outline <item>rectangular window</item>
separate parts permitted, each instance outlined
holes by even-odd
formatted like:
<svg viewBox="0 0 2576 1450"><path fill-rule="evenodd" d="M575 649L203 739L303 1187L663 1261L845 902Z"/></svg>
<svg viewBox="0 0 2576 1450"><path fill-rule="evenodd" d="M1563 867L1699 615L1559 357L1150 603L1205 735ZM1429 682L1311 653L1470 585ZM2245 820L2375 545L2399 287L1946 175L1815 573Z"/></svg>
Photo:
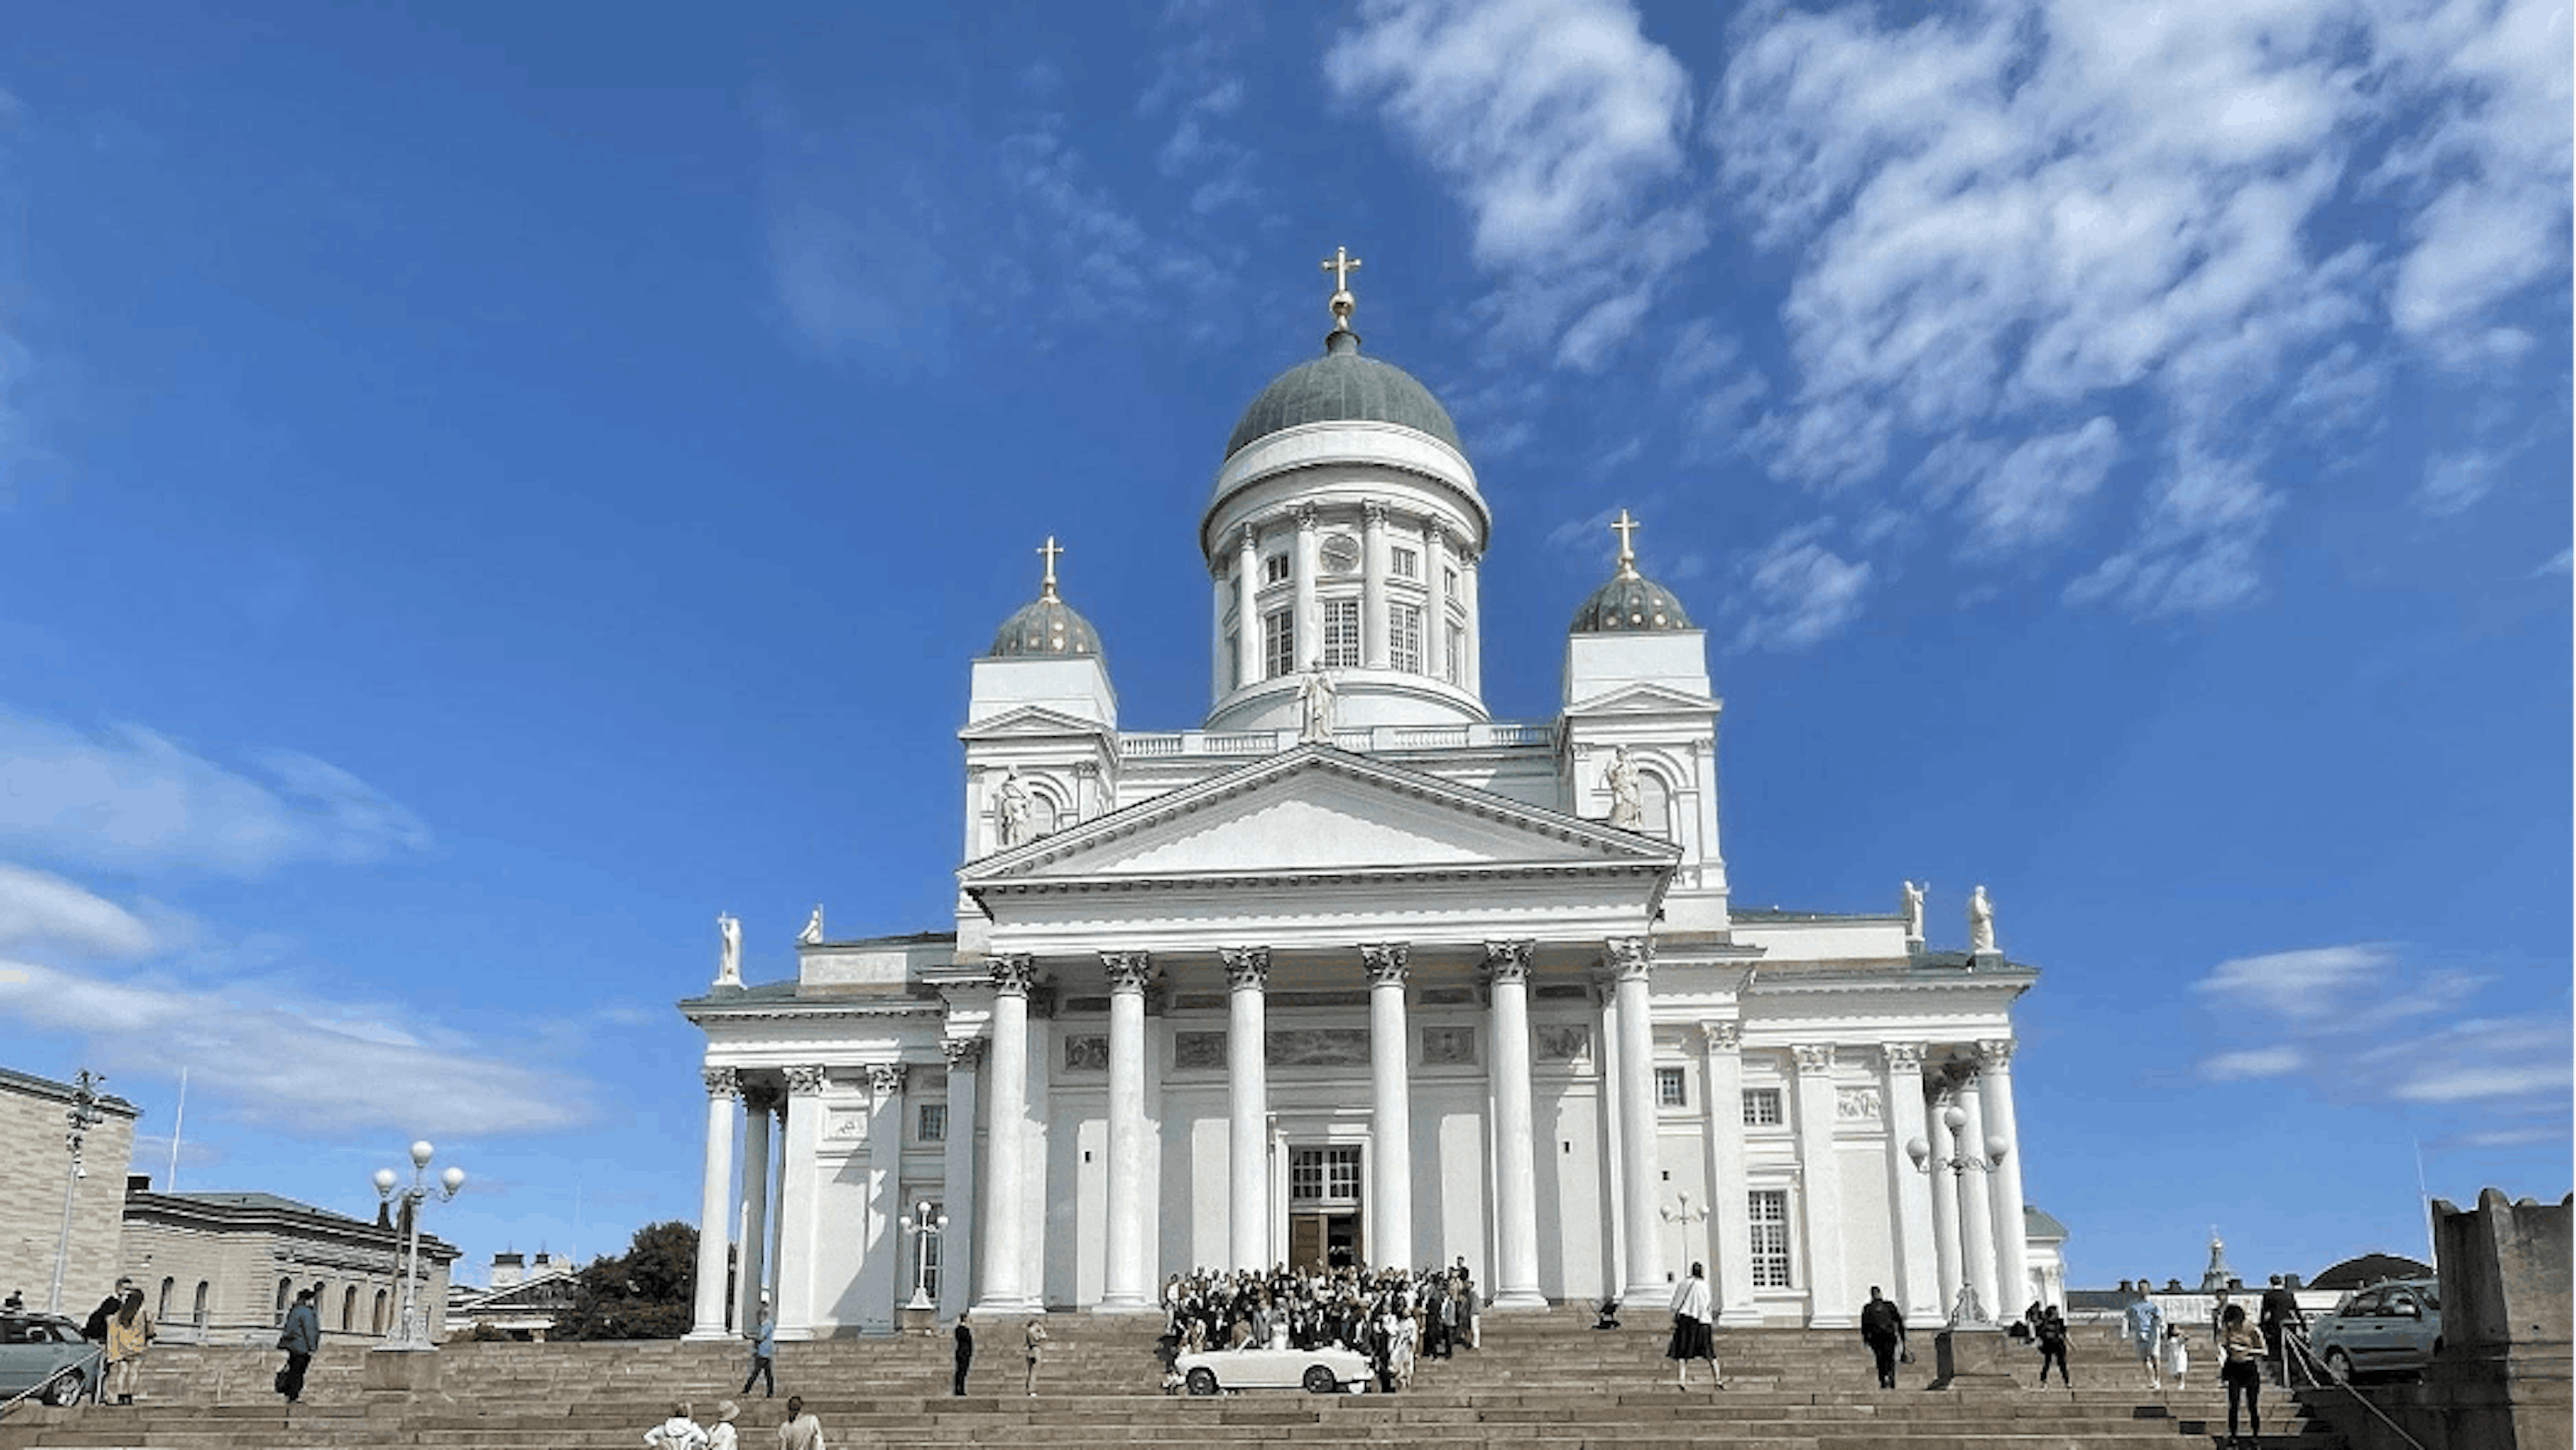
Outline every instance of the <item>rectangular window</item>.
<svg viewBox="0 0 2576 1450"><path fill-rule="evenodd" d="M943 1103L924 1103L919 1105L916 1136L917 1140L924 1143L938 1143L946 1141L947 1105Z"/></svg>
<svg viewBox="0 0 2576 1450"><path fill-rule="evenodd" d="M1444 593L1445 597L1455 600L1458 596L1458 575L1456 569L1444 567L1442 572Z"/></svg>
<svg viewBox="0 0 2576 1450"><path fill-rule="evenodd" d="M1292 1152L1290 1189L1292 1202L1303 1204L1341 1203L1356 1204L1359 1193L1360 1150L1354 1147L1299 1150Z"/></svg>
<svg viewBox="0 0 2576 1450"><path fill-rule="evenodd" d="M1655 1081L1658 1107L1682 1108L1687 1106L1684 1069L1676 1067L1660 1067L1655 1070Z"/></svg>
<svg viewBox="0 0 2576 1450"><path fill-rule="evenodd" d="M1336 598L1323 601L1323 665L1328 668L1358 668L1361 663L1361 645L1360 600L1356 598Z"/></svg>
<svg viewBox="0 0 2576 1450"><path fill-rule="evenodd" d="M1294 615L1293 610L1281 609L1263 615L1263 644L1266 678L1277 678L1295 673L1296 661Z"/></svg>
<svg viewBox="0 0 2576 1450"><path fill-rule="evenodd" d="M1394 546L1391 550L1392 570L1395 577L1411 580L1420 578L1420 556L1418 550L1402 546Z"/></svg>
<svg viewBox="0 0 2576 1450"><path fill-rule="evenodd" d="M1285 583L1291 576L1291 557L1285 551L1264 558L1262 566L1263 584Z"/></svg>
<svg viewBox="0 0 2576 1450"><path fill-rule="evenodd" d="M1417 673L1424 673L1423 646L1423 611L1417 606L1398 604L1391 610L1390 666L1396 670Z"/></svg>
<svg viewBox="0 0 2576 1450"><path fill-rule="evenodd" d="M1776 1127L1782 1125L1782 1112L1781 1095L1778 1089L1770 1088L1745 1089L1742 1095L1742 1118L1744 1126L1757 1127Z"/></svg>
<svg viewBox="0 0 2576 1450"><path fill-rule="evenodd" d="M1463 626L1451 622L1446 627L1444 677L1450 685L1463 685L1465 647Z"/></svg>
<svg viewBox="0 0 2576 1450"><path fill-rule="evenodd" d="M1751 1233L1751 1282L1755 1288L1792 1288L1787 1192L1780 1190L1755 1190L1748 1193L1748 1215Z"/></svg>

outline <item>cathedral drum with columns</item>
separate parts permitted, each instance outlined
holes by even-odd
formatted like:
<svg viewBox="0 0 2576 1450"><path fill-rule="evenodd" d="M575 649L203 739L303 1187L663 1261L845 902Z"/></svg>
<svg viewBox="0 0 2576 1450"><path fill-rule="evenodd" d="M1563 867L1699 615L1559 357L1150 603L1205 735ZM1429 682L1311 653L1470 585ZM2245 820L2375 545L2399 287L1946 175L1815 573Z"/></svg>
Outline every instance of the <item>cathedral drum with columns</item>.
<svg viewBox="0 0 2576 1450"><path fill-rule="evenodd" d="M1469 1264L1496 1311L1617 1295L1661 1305L1677 1272L1707 1262L1721 1324L1848 1326L1876 1283L1918 1324L2025 1302L2045 1277L2027 1242L2011 1081L2012 1005L2038 973L1999 954L1981 892L1965 952L1927 948L1919 889L1883 915L1732 908L1719 837L1717 719L1703 636L1674 595L1639 572L1623 512L1613 576L1574 612L1555 717L1496 722L1482 703L1478 571L1494 522L1448 413L1414 376L1362 353L1341 255L1324 353L1280 375L1250 404L1228 443L1198 535L1210 581L1212 701L1200 729L1124 730L1097 632L1059 596L1051 538L1039 598L1009 617L970 674L955 931L850 941L807 924L794 981L743 983L730 917L715 984L679 1007L705 1033L708 1115L694 1338L742 1333L768 1299L782 1340L892 1331L902 1310L1154 1312L1164 1276L1203 1267Z"/></svg>

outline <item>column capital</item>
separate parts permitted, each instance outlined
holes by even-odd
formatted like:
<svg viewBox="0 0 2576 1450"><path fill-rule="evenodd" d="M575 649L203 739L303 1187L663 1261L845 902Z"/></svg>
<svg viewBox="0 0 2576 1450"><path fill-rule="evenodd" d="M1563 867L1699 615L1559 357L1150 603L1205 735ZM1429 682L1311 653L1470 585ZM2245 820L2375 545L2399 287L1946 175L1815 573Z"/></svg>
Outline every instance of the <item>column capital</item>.
<svg viewBox="0 0 2576 1450"><path fill-rule="evenodd" d="M1651 942L1645 937L1609 938L1605 943L1605 960L1611 974L1618 982L1645 981L1650 977L1652 968Z"/></svg>
<svg viewBox="0 0 2576 1450"><path fill-rule="evenodd" d="M1741 1049L1741 1024L1736 1019L1702 1022L1697 1028L1704 1053L1735 1052Z"/></svg>
<svg viewBox="0 0 2576 1450"><path fill-rule="evenodd" d="M1881 1045L1881 1052L1886 1068L1890 1073L1911 1072L1920 1073L1927 1049L1925 1044L1914 1042L1889 1042Z"/></svg>
<svg viewBox="0 0 2576 1450"><path fill-rule="evenodd" d="M1100 955L1113 993L1142 993L1150 983L1153 973L1151 954L1143 951L1102 951Z"/></svg>
<svg viewBox="0 0 2576 1450"><path fill-rule="evenodd" d="M1364 966L1373 987L1388 985L1401 987L1406 980L1409 955L1409 943L1387 943L1383 944L1364 944L1360 948Z"/></svg>
<svg viewBox="0 0 2576 1450"><path fill-rule="evenodd" d="M1484 943L1484 968L1488 984L1526 983L1534 950L1534 941L1515 941L1489 941Z"/></svg>
<svg viewBox="0 0 2576 1450"><path fill-rule="evenodd" d="M1362 509L1364 523L1371 525L1383 525L1387 518L1387 506L1384 501L1375 499L1363 500Z"/></svg>
<svg viewBox="0 0 2576 1450"><path fill-rule="evenodd" d="M1980 1039L1975 1044L1977 1063L1981 1070L1996 1072L2009 1072L2011 1060L2017 1047L2016 1041L2012 1039Z"/></svg>
<svg viewBox="0 0 2576 1450"><path fill-rule="evenodd" d="M794 1097L816 1097L823 1091L827 1070L821 1065L797 1065L786 1067L783 1071L787 1092Z"/></svg>
<svg viewBox="0 0 2576 1450"><path fill-rule="evenodd" d="M1299 503L1292 509L1292 516L1295 526L1300 533L1312 532L1318 527L1320 516L1317 506L1312 503Z"/></svg>
<svg viewBox="0 0 2576 1450"><path fill-rule="evenodd" d="M1246 522L1240 529L1239 551L1246 554L1254 553L1257 548L1257 530L1254 523Z"/></svg>
<svg viewBox="0 0 2576 1450"><path fill-rule="evenodd" d="M711 1099L722 1098L739 1098L742 1094L739 1071L735 1068L710 1066L702 1069L702 1075L706 1091Z"/></svg>
<svg viewBox="0 0 2576 1450"><path fill-rule="evenodd" d="M1265 946L1236 948L1221 948L1220 952L1231 988L1236 991L1265 989L1271 951Z"/></svg>
<svg viewBox="0 0 2576 1450"><path fill-rule="evenodd" d="M777 1087L763 1083L753 1083L746 1080L742 1083L740 1092L746 1113L763 1113L773 1109L782 1095Z"/></svg>
<svg viewBox="0 0 2576 1450"><path fill-rule="evenodd" d="M880 1099L901 1094L904 1089L906 1074L904 1066L898 1063L870 1064L867 1069L872 1096Z"/></svg>
<svg viewBox="0 0 2576 1450"><path fill-rule="evenodd" d="M989 979L995 991L1001 995L1027 997L1034 982L1036 974L1033 957L1027 954L1009 954L993 958L988 966Z"/></svg>
<svg viewBox="0 0 2576 1450"><path fill-rule="evenodd" d="M1837 1051L1834 1043L1795 1045L1791 1048L1797 1071L1801 1076L1820 1076L1830 1073L1836 1065Z"/></svg>
<svg viewBox="0 0 2576 1450"><path fill-rule="evenodd" d="M982 1062L985 1050L985 1040L981 1038L958 1038L942 1040L942 1050L949 1072L972 1071Z"/></svg>

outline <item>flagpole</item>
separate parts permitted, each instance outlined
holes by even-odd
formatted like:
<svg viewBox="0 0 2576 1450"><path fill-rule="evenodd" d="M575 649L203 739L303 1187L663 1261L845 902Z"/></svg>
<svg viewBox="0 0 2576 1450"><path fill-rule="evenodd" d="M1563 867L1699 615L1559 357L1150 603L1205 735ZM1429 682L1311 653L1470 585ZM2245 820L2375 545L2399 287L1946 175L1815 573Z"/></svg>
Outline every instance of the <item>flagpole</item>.
<svg viewBox="0 0 2576 1450"><path fill-rule="evenodd" d="M187 1069L183 1064L177 1107L175 1111L171 1146L170 1163L164 1191L176 1192L176 1174L179 1158L180 1136L184 1121L184 1112L187 1077Z"/></svg>

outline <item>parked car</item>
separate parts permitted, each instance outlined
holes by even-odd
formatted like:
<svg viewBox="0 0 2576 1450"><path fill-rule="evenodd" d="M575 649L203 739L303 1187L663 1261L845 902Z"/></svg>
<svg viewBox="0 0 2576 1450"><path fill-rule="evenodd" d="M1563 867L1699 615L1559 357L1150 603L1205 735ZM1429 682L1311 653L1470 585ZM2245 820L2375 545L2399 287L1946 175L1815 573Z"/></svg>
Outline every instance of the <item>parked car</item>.
<svg viewBox="0 0 2576 1450"><path fill-rule="evenodd" d="M101 1378L100 1347L83 1341L78 1323L60 1315L37 1313L0 1313L0 1401L31 1393L46 1404L60 1406L76 1403Z"/></svg>
<svg viewBox="0 0 2576 1450"><path fill-rule="evenodd" d="M2314 1322L2309 1336L2311 1347L2333 1379L2347 1382L2359 1375L2422 1372L2442 1348L2439 1288L2435 1279L2400 1280L2353 1292L2331 1313Z"/></svg>
<svg viewBox="0 0 2576 1450"><path fill-rule="evenodd" d="M1305 1350L1248 1348L1180 1354L1174 1365L1189 1393L1201 1396L1252 1389L1301 1389L1319 1394L1365 1391L1373 1374L1367 1356L1338 1346Z"/></svg>

